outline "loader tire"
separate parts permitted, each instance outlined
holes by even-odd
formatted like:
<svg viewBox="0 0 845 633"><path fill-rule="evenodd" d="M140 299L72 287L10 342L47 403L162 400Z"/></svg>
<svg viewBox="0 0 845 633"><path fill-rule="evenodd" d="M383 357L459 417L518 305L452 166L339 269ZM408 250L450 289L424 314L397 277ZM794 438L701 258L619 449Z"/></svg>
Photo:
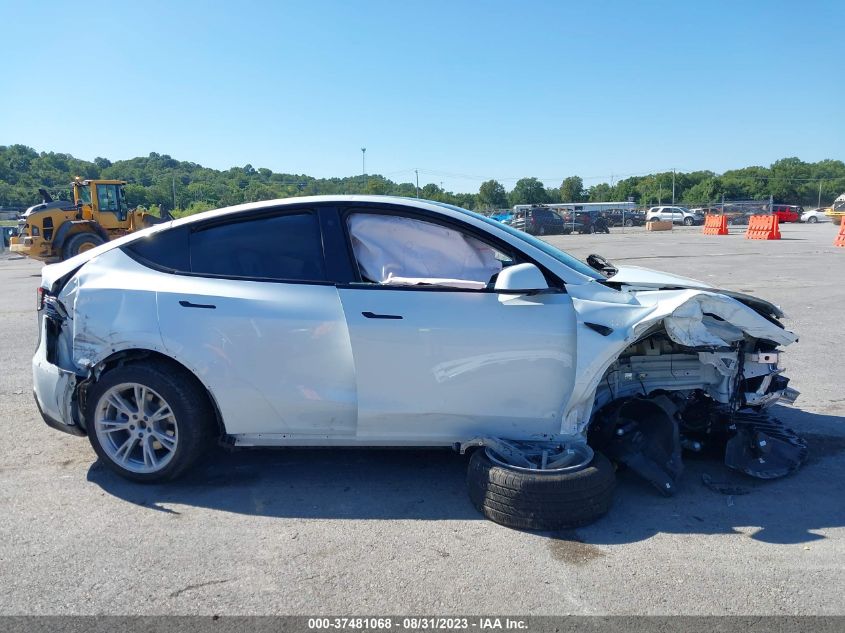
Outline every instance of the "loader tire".
<svg viewBox="0 0 845 633"><path fill-rule="evenodd" d="M593 461L581 470L565 473L515 470L492 463L483 447L474 452L470 460L467 480L470 498L474 506L488 519L511 528L535 530L556 530L574 528L589 524L606 514L611 505L615 486L615 474L613 466L604 455L596 452Z"/></svg>
<svg viewBox="0 0 845 633"><path fill-rule="evenodd" d="M101 236L95 233L88 231L75 234L68 238L62 249L62 259L65 260L103 244L105 241Z"/></svg>

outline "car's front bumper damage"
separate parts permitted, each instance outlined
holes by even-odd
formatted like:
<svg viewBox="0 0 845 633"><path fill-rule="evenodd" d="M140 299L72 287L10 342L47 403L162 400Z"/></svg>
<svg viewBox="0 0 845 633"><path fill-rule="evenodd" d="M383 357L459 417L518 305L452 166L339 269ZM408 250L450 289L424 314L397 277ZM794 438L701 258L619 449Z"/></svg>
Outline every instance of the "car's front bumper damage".
<svg viewBox="0 0 845 633"><path fill-rule="evenodd" d="M616 344L616 356L605 362L594 381L594 392L588 393L573 398L568 411L570 425L587 434L591 445L647 480L664 494L673 494L683 470L682 451L720 453L729 467L758 478L775 478L794 472L806 460L806 446L799 436L768 414L769 407L780 402L793 403L799 394L783 374L780 346L789 345L798 338L780 325L775 315L719 293L694 289L651 290L630 292L631 300L614 311L609 304L576 298L574 303L580 320L613 324L613 334L600 337L584 328L579 339L579 359L607 359L611 354L608 344ZM586 398L590 400L589 417L584 416Z"/></svg>

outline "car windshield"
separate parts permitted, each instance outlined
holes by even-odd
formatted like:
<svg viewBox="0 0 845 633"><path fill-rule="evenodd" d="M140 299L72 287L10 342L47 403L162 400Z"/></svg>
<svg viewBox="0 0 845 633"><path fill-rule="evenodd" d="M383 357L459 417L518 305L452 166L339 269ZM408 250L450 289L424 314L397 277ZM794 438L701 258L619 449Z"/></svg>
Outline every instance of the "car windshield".
<svg viewBox="0 0 845 633"><path fill-rule="evenodd" d="M583 262L568 254L554 247L550 244L533 236L513 228L513 227L496 222L480 214L450 204L432 201L435 204L467 215L480 220L498 229L502 230L540 250L561 263L583 275L596 280L605 280L603 276Z"/></svg>

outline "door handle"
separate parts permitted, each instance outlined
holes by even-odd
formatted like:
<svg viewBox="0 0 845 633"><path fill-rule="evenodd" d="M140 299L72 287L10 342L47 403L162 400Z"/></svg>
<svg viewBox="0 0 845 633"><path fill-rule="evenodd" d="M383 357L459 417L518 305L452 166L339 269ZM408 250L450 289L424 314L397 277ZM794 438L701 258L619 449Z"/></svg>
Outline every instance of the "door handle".
<svg viewBox="0 0 845 633"><path fill-rule="evenodd" d="M216 309L216 305L210 304L199 304L184 300L180 300L179 303L180 306L188 308Z"/></svg>
<svg viewBox="0 0 845 633"><path fill-rule="evenodd" d="M382 314L378 314L368 311L362 312L362 314L364 317L372 319L377 319L400 320L404 318L400 315Z"/></svg>

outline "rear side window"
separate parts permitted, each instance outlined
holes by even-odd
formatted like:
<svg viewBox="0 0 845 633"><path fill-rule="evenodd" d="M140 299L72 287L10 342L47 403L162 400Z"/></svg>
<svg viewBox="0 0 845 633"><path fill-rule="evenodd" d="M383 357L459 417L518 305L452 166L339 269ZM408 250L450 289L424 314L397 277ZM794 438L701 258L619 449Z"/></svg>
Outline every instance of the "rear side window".
<svg viewBox="0 0 845 633"><path fill-rule="evenodd" d="M326 281L321 235L316 215L308 212L243 220L215 225L192 232L190 238L190 265L192 273L230 277L260 279L306 281Z"/></svg>
<svg viewBox="0 0 845 633"><path fill-rule="evenodd" d="M124 247L126 252L147 265L172 272L189 272L188 239L188 227L177 227L168 229L134 240Z"/></svg>

